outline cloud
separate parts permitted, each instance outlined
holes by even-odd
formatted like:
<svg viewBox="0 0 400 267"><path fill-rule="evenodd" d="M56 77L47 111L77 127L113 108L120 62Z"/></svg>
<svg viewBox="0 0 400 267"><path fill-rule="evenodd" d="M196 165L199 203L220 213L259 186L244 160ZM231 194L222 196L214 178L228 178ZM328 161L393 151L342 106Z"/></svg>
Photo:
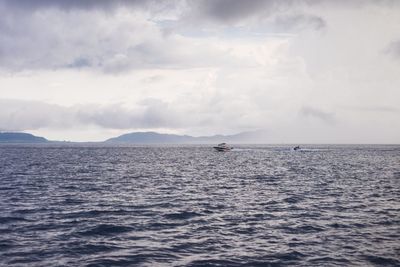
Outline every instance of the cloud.
<svg viewBox="0 0 400 267"><path fill-rule="evenodd" d="M127 106L121 103L117 103L104 105L96 104L78 104L70 106L64 106L38 101L29 101L10 99L0 99L0 131L15 131L36 130L46 128L62 129L77 128L86 128L90 126L94 126L106 129L155 129L162 128L175 129L195 127L202 127L211 128L220 125L229 126L241 124L244 119L232 114L231 106L226 106L221 110L223 100L217 100L217 107L210 108L204 107L200 104L184 105L174 102L168 102L155 98L146 98L133 105ZM237 111L236 115L241 114L241 111ZM220 113L216 116L216 112Z"/></svg>
<svg viewBox="0 0 400 267"><path fill-rule="evenodd" d="M320 120L329 124L331 124L335 123L336 119L335 120L335 115L332 113L327 112L313 107L303 106L300 110L299 114L305 117L316 118Z"/></svg>
<svg viewBox="0 0 400 267"><path fill-rule="evenodd" d="M317 15L307 13L307 9L320 1L304 1L282 0L256 0L252 1L230 0L205 0L201 1L189 1L190 4L185 19L195 25L205 25L209 24L212 26L236 26L256 29L258 31L273 31L284 32L309 28L318 30L326 26L325 20L321 17Z"/></svg>
<svg viewBox="0 0 400 267"><path fill-rule="evenodd" d="M204 0L200 1L191 1L191 8L197 11L197 17L203 17L221 22L225 22L230 23L245 19L256 14L264 13L269 13L271 9L278 5L279 1L254 0L252 1L230 0ZM282 4L287 1L281 1Z"/></svg>
<svg viewBox="0 0 400 267"><path fill-rule="evenodd" d="M119 103L106 105L87 104L85 105L74 105L69 107L37 101L28 101L4 99L0 100L0 131L29 131L42 129L46 128L51 129L70 129L78 128L81 130L93 126L105 129L157 129L162 128L171 130L176 129L205 128L210 129L220 127L222 124L224 127L237 126L241 124L245 118L241 118L241 111L236 111L236 117L231 111L229 106L221 110L221 106L210 109L199 105L180 106L173 103L168 103L159 99L149 98L138 102L137 104L131 107L125 107ZM220 113L216 116L216 112Z"/></svg>
<svg viewBox="0 0 400 267"><path fill-rule="evenodd" d="M179 113L167 103L161 100L149 98L139 102L134 108L124 108L119 104L115 104L103 106L91 105L93 106L77 106L73 108L77 119L81 122L98 126L103 128L116 129L145 128L157 128L168 127L172 129L182 127L184 123Z"/></svg>
<svg viewBox="0 0 400 267"><path fill-rule="evenodd" d="M24 101L20 100L0 99L0 131L12 131L35 130L43 128L59 128L84 127L91 125L103 128L114 129L147 128L155 128L166 127L175 128L181 126L180 115L166 103L160 100L153 99L149 99L132 108L125 108L118 104L104 105L76 105L69 107L61 106L38 101Z"/></svg>
<svg viewBox="0 0 400 267"><path fill-rule="evenodd" d="M276 28L284 30L291 29L291 30L295 29L310 28L317 30L323 29L326 25L326 21L322 18L318 16L314 15L304 14L294 14L290 15L282 15L275 17L275 19L274 23L276 27Z"/></svg>
<svg viewBox="0 0 400 267"><path fill-rule="evenodd" d="M153 1L57 1L46 0L32 1L18 1L0 0L0 70L14 72L29 70L55 70L68 68L77 69L87 68L110 73L117 73L133 69L164 68L178 68L216 66L231 64L241 65L240 59L234 58L229 51L211 39L188 37L178 31L187 24L189 16L192 22L190 30L198 30L200 26L214 20L222 25L226 22L239 22L247 18L262 19L271 12L279 11L283 5L285 11L294 1L264 1L260 0L250 1L167 1L160 4ZM290 28L301 29L307 27L318 29L325 25L323 19L311 14L301 14L283 13L274 20L265 22L256 25L273 24L279 30ZM163 25L163 21L169 18L169 12L175 22L175 26L171 28ZM107 12L96 12L96 10L112 10L111 14Z"/></svg>
<svg viewBox="0 0 400 267"><path fill-rule="evenodd" d="M391 42L386 48L384 52L392 56L396 59L399 59L400 61L400 40L399 40Z"/></svg>
<svg viewBox="0 0 400 267"><path fill-rule="evenodd" d="M121 9L111 16L101 13L84 10L72 12L65 12L58 10L44 10L20 16L2 11L3 15L0 19L0 70L16 72L26 70L87 69L99 70L106 73L117 73L137 69L162 68L186 68L216 66L230 64L243 65L242 59L236 57L229 52L229 48L220 45L213 40L192 38L173 33L167 33L143 13Z"/></svg>
<svg viewBox="0 0 400 267"><path fill-rule="evenodd" d="M111 1L105 0L83 0L85 1L77 0L37 0L33 1L29 0L1 0L0 3L10 8L29 11L46 8L55 8L67 10L76 9L82 9L86 10L90 9L111 10L120 7L128 7L132 8L139 7L145 7L151 4L156 1L150 0L115 0Z"/></svg>
<svg viewBox="0 0 400 267"><path fill-rule="evenodd" d="M359 0L345 1L317 0L253 0L249 1L237 0L167 0L163 1L151 0L115 0L111 1L107 0L36 0L0 0L0 4L8 8L31 11L31 10L54 8L68 10L89 10L93 9L104 10L111 10L122 7L127 8L158 9L170 8L171 9L177 6L188 6L194 9L199 9L199 12L219 20L233 20L264 12L265 10L270 11L284 10L294 6L306 6L325 5L351 7L356 7L368 5L373 5L396 6L399 2L396 0Z"/></svg>
<svg viewBox="0 0 400 267"><path fill-rule="evenodd" d="M17 71L29 69L89 68L108 69L122 68L124 61L124 55L129 52L134 55L135 47L142 43L162 43L162 34L153 23L149 22L140 14L132 14L123 10L116 16L109 17L102 13L84 11L64 12L57 10L44 10L40 12L30 13L24 16L19 16L2 10L4 16L0 18L0 24L2 24L0 40L0 68ZM130 67L141 63L141 59L131 58Z"/></svg>
<svg viewBox="0 0 400 267"><path fill-rule="evenodd" d="M0 131L19 131L37 129L48 126L55 127L69 127L73 125L75 121L68 110L60 106L40 102L32 101L1 99L0 102Z"/></svg>
<svg viewBox="0 0 400 267"><path fill-rule="evenodd" d="M398 113L400 110L397 108L390 106L347 106L349 107L344 107L345 109L359 111L364 112L383 113Z"/></svg>
<svg viewBox="0 0 400 267"><path fill-rule="evenodd" d="M241 38L246 38L253 31L259 34L272 34L297 33L307 29L320 30L330 26L324 15L319 11L332 6L351 6L344 3L334 5L328 1L260 0L247 1L237 0L201 0L197 1L187 0L165 1L143 0L130 1L121 0L111 1L101 0L73 1L49 0L29 1L0 0L0 70L14 72L29 70L88 69L98 70L108 73L118 73L135 69L166 68L218 67L222 65L235 64L240 65L240 59L232 57L230 51L216 44L222 33L232 31L231 37L238 37L238 32L245 33ZM206 34L203 38L187 36L194 32ZM394 45L391 51L396 54L398 49ZM220 30L227 27L231 30Z"/></svg>
<svg viewBox="0 0 400 267"><path fill-rule="evenodd" d="M45 128L62 129L77 128L84 129L90 126L94 126L105 129L156 129L161 128L177 130L181 129L198 131L204 133L216 133L233 132L256 129L267 126L274 118L271 114L271 105L265 101L257 103L260 93L247 97L239 90L232 88L228 88L218 91L211 89L217 81L210 77L210 81L205 83L197 91L167 100L162 100L162 97L139 97L136 102L124 102L105 104L77 104L66 106L38 101L31 101L11 99L0 99L0 130L16 131L41 129ZM273 101L274 97L270 94L269 98ZM280 106L285 108L285 104Z"/></svg>
<svg viewBox="0 0 400 267"><path fill-rule="evenodd" d="M91 124L95 135L106 129L156 129L160 127L193 134L227 133L266 128L279 139L288 132L294 132L291 140L297 140L299 127L303 127L303 135L311 142L318 136L331 136L334 141L333 128L347 138L349 125L354 125L354 141L360 134L370 133L369 138L385 138L383 134L370 131L368 127L383 128L398 141L397 113L391 107L396 107L399 91L398 63L382 55L382 49L390 43L387 54L399 59L398 30L399 21L398 10L400 1L327 1L269 0L239 1L235 0L117 1L0 0L0 94L2 98L34 100L40 101L0 100L0 127L11 130L60 129L60 134L71 128L84 132ZM360 110L340 107L370 107Z"/></svg>

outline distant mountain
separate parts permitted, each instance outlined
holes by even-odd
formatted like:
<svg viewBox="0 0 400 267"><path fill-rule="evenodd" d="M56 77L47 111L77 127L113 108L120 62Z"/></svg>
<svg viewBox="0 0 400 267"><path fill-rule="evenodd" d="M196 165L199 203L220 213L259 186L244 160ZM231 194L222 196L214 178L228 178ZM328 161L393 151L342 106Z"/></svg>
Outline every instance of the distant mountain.
<svg viewBox="0 0 400 267"><path fill-rule="evenodd" d="M237 143L259 143L261 136L262 140L264 132L260 131L254 131L252 132L245 132L233 135L221 135L207 136L195 137L187 135L165 134L153 132L135 132L126 134L106 140L105 142L110 143L121 143L144 144L193 144L216 143L222 142Z"/></svg>
<svg viewBox="0 0 400 267"><path fill-rule="evenodd" d="M266 131L252 131L250 132L244 132L232 135L222 135L204 136L196 137L187 135L165 134L154 132L135 132L126 134L106 140L105 143L120 143L143 144L210 144L226 142L229 143L249 143L247 144L265 143ZM64 143L71 144L75 142L57 141L50 141L43 137L36 136L28 133L14 132L0 132L0 143L41 143L64 144Z"/></svg>
<svg viewBox="0 0 400 267"><path fill-rule="evenodd" d="M27 133L11 132L0 132L0 143L43 143L48 142L48 140L42 137L35 136L31 134Z"/></svg>
<svg viewBox="0 0 400 267"><path fill-rule="evenodd" d="M162 134L154 132L133 132L135 133L130 133L106 140L106 142L119 143L135 143L139 144L160 143L185 143L189 142L194 141L194 137L184 135L166 134Z"/></svg>

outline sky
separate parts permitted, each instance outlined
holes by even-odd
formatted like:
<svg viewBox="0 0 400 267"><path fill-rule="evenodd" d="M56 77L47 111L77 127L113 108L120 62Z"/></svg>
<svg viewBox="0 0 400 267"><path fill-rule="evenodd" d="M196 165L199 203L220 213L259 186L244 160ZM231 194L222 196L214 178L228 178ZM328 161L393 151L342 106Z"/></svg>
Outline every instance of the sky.
<svg viewBox="0 0 400 267"><path fill-rule="evenodd" d="M85 141L100 141L129 132L144 131L194 135L232 134L247 131L260 131L264 143L400 143L400 0L336 0L168 0L164 1L144 0L85 0L0 0L0 131L15 131L28 132L54 140Z"/></svg>

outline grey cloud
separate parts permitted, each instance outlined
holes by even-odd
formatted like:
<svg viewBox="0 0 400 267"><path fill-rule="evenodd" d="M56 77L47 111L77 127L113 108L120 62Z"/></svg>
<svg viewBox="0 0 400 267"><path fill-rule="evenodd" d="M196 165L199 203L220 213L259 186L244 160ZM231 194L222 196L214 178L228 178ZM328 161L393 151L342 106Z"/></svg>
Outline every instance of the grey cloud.
<svg viewBox="0 0 400 267"><path fill-rule="evenodd" d="M293 29L312 28L316 30L319 30L325 27L326 27L326 21L322 18L318 16L314 15L302 14L297 14L293 15L281 15L276 17L274 21L274 23L278 29L282 29L285 30L289 29Z"/></svg>
<svg viewBox="0 0 400 267"><path fill-rule="evenodd" d="M117 104L104 106L100 105L78 105L67 107L36 101L26 101L20 100L0 99L0 131L13 131L34 130L42 128L64 128L83 127L86 125L93 125L105 128L116 129L141 128L153 128L166 127L173 128L180 127L184 122L177 111L172 108L166 103L160 100L152 99L139 103L139 106L131 109L124 108Z"/></svg>
<svg viewBox="0 0 400 267"><path fill-rule="evenodd" d="M306 15L307 9L314 7L333 8L358 8L369 5L380 6L398 7L400 2L395 0L329 0L253 0L249 1L241 0L187 0L191 18L197 22L200 21L206 22L210 20L221 23L232 24L243 21L250 18L265 19L278 15L274 23L279 24L281 29L285 27L292 27L299 23L303 26L307 25L311 26L315 29L323 28L326 24L324 20L319 16L314 14ZM301 13L296 15L296 12Z"/></svg>
<svg viewBox="0 0 400 267"><path fill-rule="evenodd" d="M300 24L303 26L312 24L313 28L318 29L325 24L322 18L315 15L297 14L293 14L293 12L303 12L302 7L306 7L318 2L320 1L306 1L284 0L255 0L251 1L233 0L203 0L201 1L191 1L189 6L191 11L190 16L196 23L200 22L207 23L214 21L216 23L229 25L233 25L248 20L256 20L258 25L271 23L267 20L272 18L274 26L278 26L278 30L296 27L299 28L296 24Z"/></svg>
<svg viewBox="0 0 400 267"><path fill-rule="evenodd" d="M55 0L21 1L0 0L0 68L9 71L73 68L87 68L99 70L109 73L117 73L137 68L166 68L205 67L226 64L243 65L228 52L216 47L196 45L192 46L172 33L168 34L148 17L140 17L138 21L132 18L121 19L118 12L110 15L99 12L92 12L92 9L116 10L120 7L139 8L149 10L156 13L177 8L181 10L177 23L182 25L188 21L184 18L191 17L197 30L199 24L210 21L234 23L250 17L268 17L273 13L276 20L271 22L277 30L312 28L319 29L325 26L324 20L316 15L287 12L292 7L308 5L310 1L279 0L255 0L251 1L233 0L201 0L197 1L187 0L166 1L142 0L130 1L124 0L108 1L104 0L68 1ZM18 10L37 11L21 14ZM63 12L72 8L75 12Z"/></svg>
<svg viewBox="0 0 400 267"><path fill-rule="evenodd" d="M166 127L175 128L180 126L183 122L181 119L179 114L165 102L157 99L147 99L147 100L140 102L138 107L130 109L122 108L119 104L104 106L82 106L76 107L77 111L77 117L80 121L106 128L118 129L139 128L153 128Z"/></svg>
<svg viewBox="0 0 400 267"><path fill-rule="evenodd" d="M81 57L77 57L79 58L74 59L72 63L66 65L67 68L79 68L90 67L91 65L91 63L89 59Z"/></svg>
<svg viewBox="0 0 400 267"><path fill-rule="evenodd" d="M123 6L130 7L139 7L148 5L155 1L147 0L111 0L113 1L105 0L32 0L1 0L0 3L9 8L12 8L20 10L27 10L29 11L44 8L56 8L68 10L75 9L99 9L108 10Z"/></svg>
<svg viewBox="0 0 400 267"><path fill-rule="evenodd" d="M206 103L195 103L192 105L181 105L180 101L174 102L168 102L153 98L148 98L138 102L134 106L126 107L119 103L106 105L92 104L65 106L56 105L38 101L28 101L8 99L0 99L0 131L17 131L46 129L85 129L89 126L95 126L106 129L157 129L161 128L178 129L220 129L224 127L234 130L240 129L240 131L259 127L259 121L256 124L248 122L249 118L246 111L227 105L226 100L219 100L225 104L214 106L210 106Z"/></svg>
<svg viewBox="0 0 400 267"><path fill-rule="evenodd" d="M18 100L0 99L0 131L20 131L30 129L36 129L48 126L57 127L68 127L72 125L72 119L71 115L67 110L67 109L60 106L39 102Z"/></svg>
<svg viewBox="0 0 400 267"><path fill-rule="evenodd" d="M344 109L358 111L365 112L369 112L390 113L396 113L400 112L400 109L390 106L345 106Z"/></svg>
<svg viewBox="0 0 400 267"><path fill-rule="evenodd" d="M155 13L173 9L180 9L176 18L180 27L191 19L193 29L198 32L201 25L212 21L213 25L231 25L249 18L261 19L262 23L254 23L261 29L267 28L271 31L301 30L307 28L318 30L324 28L326 24L324 20L303 7L311 6L326 1L262 0L245 1L241 0L180 0L172 1L138 0L134 1L122 0L111 1L103 0L68 1L54 0L39 0L35 1L23 0L0 0L0 68L9 71L73 68L89 68L103 71L107 73L116 73L137 68L177 68L219 66L223 64L236 65L244 64L233 58L229 51L207 45L194 45L183 40L182 36L173 33L165 34L166 30L152 20ZM101 12L92 12L93 9L115 10L119 7L140 8L150 10L151 15L139 16L138 22L134 16L119 16L118 12L112 15ZM389 53L400 54L398 46L394 44ZM21 15L20 10L30 11ZM73 9L74 12L64 12Z"/></svg>
<svg viewBox="0 0 400 267"><path fill-rule="evenodd" d="M244 0L165 0L161 1L153 0L0 0L0 6L4 6L10 11L14 10L31 11L41 9L55 8L65 10L88 10L92 9L107 10L113 10L120 7L133 8L142 8L157 11L168 9L178 8L186 6L191 10L195 10L203 16L220 21L225 21L230 22L242 19L255 14L267 14L273 11L278 12L286 11L292 7L311 6L322 4L327 5L334 6L357 7L365 5L376 5L395 6L399 4L398 0L338 0L334 1L328 0L252 0L248 1Z"/></svg>
<svg viewBox="0 0 400 267"><path fill-rule="evenodd" d="M261 0L246 1L238 0L205 0L201 1L191 1L192 7L198 11L200 15L219 21L230 22L234 22L261 12L268 12L274 7L278 5L279 1ZM282 4L287 1L281 1Z"/></svg>
<svg viewBox="0 0 400 267"><path fill-rule="evenodd" d="M44 8L56 8L68 10L75 9L102 9L107 10L122 7L134 8L137 7L170 7L184 4L200 9L199 11L217 19L226 20L230 20L250 15L257 12L260 12L266 9L285 9L293 5L305 5L309 6L321 4L329 4L333 6L353 6L357 7L363 5L368 5L372 4L377 5L393 6L398 4L398 0L338 0L334 1L328 0L252 0L248 1L244 0L165 0L161 1L153 0L0 0L0 4L7 7L22 10L32 10Z"/></svg>
<svg viewBox="0 0 400 267"><path fill-rule="evenodd" d="M0 9L0 13L4 12L5 16L0 17L0 67L7 70L18 71L26 69L92 68L101 69L105 71L116 72L129 68L139 67L145 67L149 65L162 65L167 61L171 62L175 58L165 58L168 53L163 48L174 41L165 39L163 35L150 23L143 21L127 20L123 19L109 22L106 31L102 26L91 21L107 19L104 14L91 14L87 12L79 12L74 14L55 11L45 13L40 15L30 14L23 16L16 16ZM150 47L145 50L146 45Z"/></svg>
<svg viewBox="0 0 400 267"><path fill-rule="evenodd" d="M166 0L162 1L152 0L70 0L0 0L0 4L8 8L16 10L29 11L41 9L56 8L64 10L75 10L79 9L86 10L92 9L107 10L112 10L120 7L135 8L160 8L161 6L170 7L184 4L192 9L198 9L198 11L210 17L220 20L230 20L252 14L264 8L288 2L294 2L291 0L253 0L249 1L237 0Z"/></svg>
<svg viewBox="0 0 400 267"><path fill-rule="evenodd" d="M398 40L390 43L386 48L384 52L400 60L400 40Z"/></svg>
<svg viewBox="0 0 400 267"><path fill-rule="evenodd" d="M52 24L44 25L43 16L33 16L20 21L15 17L7 18L13 22L12 25L18 25L18 29L5 31L0 36L0 68L9 71L20 71L28 69L37 69L89 68L109 73L116 73L139 68L172 68L213 66L223 64L244 65L243 61L236 59L222 48L203 44L195 44L175 35L165 35L151 23L130 21L122 21L111 23L108 27L112 30L105 31L98 24L90 25L89 21L98 17L88 17L84 14L58 14L57 18L50 15L50 19L56 20ZM78 28L71 33L71 27ZM0 17L0 22L7 19ZM72 27L69 23L73 23Z"/></svg>
<svg viewBox="0 0 400 267"><path fill-rule="evenodd" d="M321 120L327 123L331 124L335 122L335 117L333 113L326 112L322 110L316 108L305 106L301 108L299 112L301 116L307 117L316 118Z"/></svg>
<svg viewBox="0 0 400 267"><path fill-rule="evenodd" d="M200 67L227 63L232 64L232 59L230 54L220 48L203 43L197 44L189 41L181 36L172 34L165 34L153 23L140 16L138 19L127 17L125 12L122 17L114 16L110 17L102 13L82 11L78 12L63 12L54 10L40 14L28 14L21 16L10 14L0 8L0 13L4 13L4 16L0 16L0 68L9 71L19 71L29 69L41 70L69 68L89 68L103 71L107 73L116 73L137 68L167 68ZM238 65L244 63L237 60ZM107 20L107 26L103 22Z"/></svg>

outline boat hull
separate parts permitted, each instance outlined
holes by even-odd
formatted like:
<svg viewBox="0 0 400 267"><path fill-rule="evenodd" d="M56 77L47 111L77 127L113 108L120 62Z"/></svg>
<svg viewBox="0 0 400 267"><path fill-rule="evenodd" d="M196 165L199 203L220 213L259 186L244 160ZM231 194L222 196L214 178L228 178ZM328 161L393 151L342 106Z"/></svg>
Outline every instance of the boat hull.
<svg viewBox="0 0 400 267"><path fill-rule="evenodd" d="M216 151L220 152L224 152L229 151L233 148L223 147L213 147Z"/></svg>

